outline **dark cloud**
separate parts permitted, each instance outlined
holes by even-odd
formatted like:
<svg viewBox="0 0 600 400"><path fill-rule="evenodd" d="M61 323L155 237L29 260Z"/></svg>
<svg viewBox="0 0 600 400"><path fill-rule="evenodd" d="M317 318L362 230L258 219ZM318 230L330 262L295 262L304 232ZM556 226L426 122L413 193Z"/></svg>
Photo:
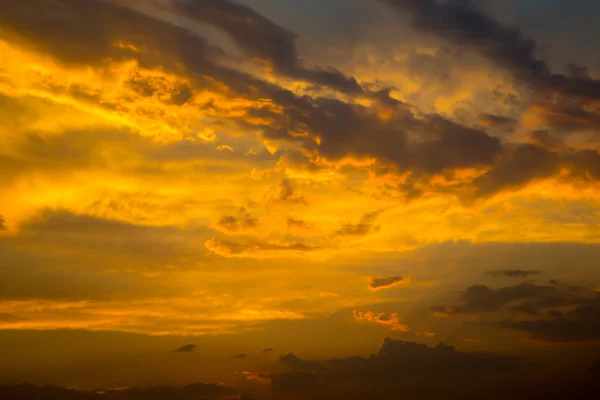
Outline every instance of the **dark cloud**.
<svg viewBox="0 0 600 400"><path fill-rule="evenodd" d="M374 278L372 279L370 285L369 283L369 288L374 289L385 288L393 286L403 281L404 279L403 277L399 276L394 276L396 277L378 278Z"/></svg>
<svg viewBox="0 0 600 400"><path fill-rule="evenodd" d="M302 62L298 57L296 46L296 35L266 18L248 7L228 0L181 0L171 2L177 11L200 22L210 24L228 33L238 46L251 56L266 62L278 72L290 76L350 93L361 94L362 89L355 79L332 67L309 69L302 66Z"/></svg>
<svg viewBox="0 0 600 400"><path fill-rule="evenodd" d="M517 122L515 119L508 117L491 114L482 114L480 117L481 123L486 126L503 128L506 129L511 129L515 127Z"/></svg>
<svg viewBox="0 0 600 400"><path fill-rule="evenodd" d="M240 359L245 359L247 357L246 353L242 353L235 355L235 357L233 358Z"/></svg>
<svg viewBox="0 0 600 400"><path fill-rule="evenodd" d="M488 353L473 353L463 352L442 343L433 348L421 344L385 338L378 353L367 358L355 357L343 359L332 359L321 362L303 360L295 357L281 361L295 370L272 375L273 389L275 393L295 392L300 393L311 392L315 398L340 399L394 399L401 392L404 398L432 399L444 395L466 395L481 394L491 387L501 387L508 384L507 378L516 376L521 370L519 359L511 356Z"/></svg>
<svg viewBox="0 0 600 400"><path fill-rule="evenodd" d="M429 32L455 44L469 48L490 60L500 67L508 71L517 79L533 88L546 96L552 93L561 96L584 99L583 103L578 104L570 110L582 115L584 119L598 120L598 111L585 112L587 101L597 101L600 97L600 81L591 79L584 68L570 66L568 75L552 73L547 63L540 58L541 47L534 41L526 37L517 29L507 27L475 7L475 2L460 0L439 1L435 0L382 0L401 11L409 14L413 26L420 30ZM563 105L559 108L564 111L570 108Z"/></svg>
<svg viewBox="0 0 600 400"><path fill-rule="evenodd" d="M438 115L419 116L405 104L386 101L386 90L378 97L391 111L390 118L382 119L377 111L367 107L334 99L299 97L287 90L239 71L218 65L223 52L211 46L202 38L182 28L107 2L95 0L84 2L69 0L58 0L51 2L33 0L35 4L26 6L14 2L2 4L0 22L7 30L9 36L39 50L45 51L66 62L99 66L107 60L137 59L142 67L159 67L189 75L195 86L220 91L226 86L228 93L251 99L270 99L283 110L283 114L269 113L269 123L257 123L241 117L230 121L254 129L259 128L267 140L283 140L304 148L307 154L338 160L349 156L361 158L375 158L401 171L417 171L426 175L439 173L449 169L490 166L502 151L501 141L481 131L452 122ZM229 2L185 2L190 7L209 8L221 25L230 24L229 31L242 30L234 35L242 40L254 40L262 35L278 38L273 40L284 43L279 53L289 55L282 57L271 56L277 63L285 65L290 53L287 36L280 29L246 8ZM301 196L295 196L289 183L284 181L281 188L280 199L302 203L307 201ZM247 13L256 24L229 20L227 10L238 16ZM258 41L253 51L266 57L272 46L268 39L265 45ZM115 46L116 41L136 46L139 51L134 51L125 46ZM31 14L31 6L40 12ZM246 32L257 28L255 34ZM249 115L260 111L250 110Z"/></svg>
<svg viewBox="0 0 600 400"><path fill-rule="evenodd" d="M175 352L186 353L195 351L196 347L196 345L194 344L190 344L183 346L173 351Z"/></svg>
<svg viewBox="0 0 600 400"><path fill-rule="evenodd" d="M309 226L305 221L301 220L296 220L292 218L288 218L287 223L288 229L296 228L305 229L309 227Z"/></svg>
<svg viewBox="0 0 600 400"><path fill-rule="evenodd" d="M298 370L294 370L292 371L287 371L277 374L271 375L271 387L274 392L279 393L287 393L300 394L316 392L322 385L319 381L319 376L308 371Z"/></svg>
<svg viewBox="0 0 600 400"><path fill-rule="evenodd" d="M557 295L552 296L544 297L538 299L526 301L518 306L513 306L510 310L514 313L524 313L532 316L537 315L543 310L547 309L556 308L567 306L573 304L574 300L569 298ZM554 310L550 310L549 313L551 315L558 312L561 316L562 313Z"/></svg>
<svg viewBox="0 0 600 400"><path fill-rule="evenodd" d="M265 354L273 352L274 349L272 348L266 348L262 350L262 353Z"/></svg>
<svg viewBox="0 0 600 400"><path fill-rule="evenodd" d="M530 140L536 145L544 148L550 151L562 151L566 150L566 146L563 139L553 134L546 130L539 130L530 133Z"/></svg>
<svg viewBox="0 0 600 400"><path fill-rule="evenodd" d="M543 272L536 270L496 270L494 271L487 271L486 273L494 277L499 277L520 278L527 278L532 276L541 275Z"/></svg>
<svg viewBox="0 0 600 400"><path fill-rule="evenodd" d="M312 361L302 360L292 353L288 354L280 357L280 361L286 365L294 369L300 370L315 371L321 370L325 367L321 363L316 361Z"/></svg>
<svg viewBox="0 0 600 400"><path fill-rule="evenodd" d="M299 97L288 90L245 73L222 65L223 51L212 46L204 39L183 28L105 1L56 0L52 1L33 0L25 6L22 2L3 2L0 6L0 23L7 38L48 53L65 62L87 65L102 65L109 59L114 61L136 59L142 67L161 68L189 76L192 86L179 88L170 94L171 102L183 103L196 86L250 99L269 99L282 110L280 114L257 108L248 111L248 116L258 113L267 114L258 122L246 117L232 118L230 122L261 131L264 138L273 141L283 141L301 149L309 161L319 157L337 161L349 157L377 160L391 170L402 172L411 171L424 178L458 168L486 167L491 169L474 182L476 196L488 196L556 173L561 165L573 170L575 174L598 178L600 174L600 155L581 151L561 158L555 153L534 145L505 145L498 139L481 130L456 123L436 114L423 114L403 103L389 101L389 91L383 90L379 95L380 104L390 109L389 117L381 118L379 109L328 98ZM299 66L293 35L247 7L227 1L199 0L175 3L178 11L225 30L249 54L269 60L279 68L279 73L298 73L311 75L311 79L331 81L336 74L328 70L308 70ZM449 36L462 35L460 26L452 20L466 8L469 22L480 14L471 12L468 6L458 6L453 1L444 6L430 0L423 2L397 1L422 17L442 6L436 24L458 31ZM291 183L283 180L278 199L306 204L304 197L294 193ZM480 39L478 30L464 35L469 40L484 41L489 34ZM492 53L507 53L501 41ZM118 42L132 44L136 51L127 46L114 46ZM148 89L143 83L138 89L143 93Z"/></svg>
<svg viewBox="0 0 600 400"><path fill-rule="evenodd" d="M575 342L600 341L600 294L580 288L576 291L568 290L557 295L526 302L517 307L513 307L512 311L523 312L533 316L539 315L541 311L548 310L548 317L542 319L505 321L499 324L503 327L529 333L532 339L545 342Z"/></svg>
<svg viewBox="0 0 600 400"><path fill-rule="evenodd" d="M483 285L470 286L461 296L463 303L462 305L448 307L440 306L433 307L432 311L453 315L458 314L471 314L483 312L492 312L500 310L502 307L516 300L523 300L539 298L545 296L549 296L558 294L558 290L554 287L550 286L539 286L527 283L516 286L506 287L498 289L492 289Z"/></svg>
<svg viewBox="0 0 600 400"><path fill-rule="evenodd" d="M1 214L0 216L0 231L6 230L7 229L5 224L5 220L3 216Z"/></svg>
<svg viewBox="0 0 600 400"><path fill-rule="evenodd" d="M536 86L541 86L560 91L565 91L571 94L597 99L599 95L600 81L590 80L588 74L580 67L569 67L572 72L569 76L552 74L546 62L539 58L540 47L535 41L524 36L519 30L506 27L491 17L475 7L473 2L461 0L451 0L443 2L435 0L381 0L411 14L411 23L417 28L432 33L457 44L469 47L503 67Z"/></svg>
<svg viewBox="0 0 600 400"><path fill-rule="evenodd" d="M543 342L565 343L580 342L595 342L600 341L600 323L597 319L592 321L579 320L575 319L559 318L554 318L546 320L508 321L501 323L502 327L524 332L530 334L531 339ZM597 317L600 312L600 308L593 310Z"/></svg>
<svg viewBox="0 0 600 400"><path fill-rule="evenodd" d="M232 216L222 216L218 222L217 225L226 230L226 231L235 232L243 231L257 227L257 221L258 220L247 214L239 218Z"/></svg>
<svg viewBox="0 0 600 400"><path fill-rule="evenodd" d="M255 239L248 239L237 242L215 238L205 242L205 247L219 255L228 256L232 256L273 251L280 252L290 251L291 252L308 252L320 249L320 247L312 244L296 241L263 241Z"/></svg>
<svg viewBox="0 0 600 400"><path fill-rule="evenodd" d="M344 224L336 233L337 235L344 236L365 236L372 233L377 232L381 226L375 225L375 221L381 213L381 211L377 211L375 212L369 213L363 216L360 221L356 224Z"/></svg>
<svg viewBox="0 0 600 400"><path fill-rule="evenodd" d="M559 155L531 144L521 144L519 145L510 145L506 146L503 152L489 171L474 180L478 197L483 196L489 196L508 188L523 186L536 179L546 178L552 176L558 172L559 168Z"/></svg>
<svg viewBox="0 0 600 400"><path fill-rule="evenodd" d="M292 183L289 179L283 178L280 185L277 189L274 198L270 201L281 201L302 204L308 204L304 197L296 193L295 189Z"/></svg>

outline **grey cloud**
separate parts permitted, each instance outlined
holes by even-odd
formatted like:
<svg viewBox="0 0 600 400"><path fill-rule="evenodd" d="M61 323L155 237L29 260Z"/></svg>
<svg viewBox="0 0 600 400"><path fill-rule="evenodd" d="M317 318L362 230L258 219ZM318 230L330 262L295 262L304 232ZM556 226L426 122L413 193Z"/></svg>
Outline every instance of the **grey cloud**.
<svg viewBox="0 0 600 400"><path fill-rule="evenodd" d="M563 160L557 160L556 154L532 145L504 146L501 141L483 131L452 122L438 115L421 115L404 103L391 104L392 114L388 120L383 120L370 108L333 99L300 97L285 89L234 69L224 67L218 64L222 51L210 46L204 39L182 28L103 1L56 0L52 2L32 0L33 3L5 2L0 5L0 22L9 38L28 43L66 62L97 65L106 59L137 59L143 67L159 67L189 74L195 85L220 90L215 82L224 84L237 95L251 99L268 98L283 109L283 116L274 113L267 122L252 122L243 118L230 120L245 127L261 130L265 139L282 140L304 149L307 155L337 160L350 156L360 158L376 158L382 163L401 172L414 171L425 177L456 168L492 167L490 171L475 182L477 196L489 196L500 190L509 189L555 173L559 164L570 166L579 173L599 179L600 170L599 156L578 151ZM253 41L244 45L256 54L268 57L271 46L269 40L282 44L281 57L269 56L282 65L295 53L289 49L289 39L282 29L246 7L229 2L199 1L183 3L202 11L207 7L217 15L212 17L242 40ZM301 203L307 201L300 196L293 197L284 181L280 192L283 199ZM226 15L242 16L248 14L257 25L248 26L246 22L230 21ZM140 47L139 53L113 46L117 39ZM173 93L175 101L183 101L185 97L178 97L185 88L181 88L180 93ZM254 39L264 36L274 37L263 43ZM381 94L382 102L390 94L384 90ZM424 1L430 8L438 3ZM421 9L417 1L412 6Z"/></svg>
<svg viewBox="0 0 600 400"><path fill-rule="evenodd" d="M303 360L296 357L281 361L295 370L272 375L273 388L274 393L311 393L314 398L341 399L390 399L397 398L399 393L408 398L433 399L441 396L479 398L484 392L488 396L490 387L504 388L502 395L506 395L509 379L521 371L519 358L500 354L463 352L442 343L432 348L422 344L385 338L378 352L368 358L354 357L339 359L332 359L320 362ZM498 394L497 398L504 398Z"/></svg>
<svg viewBox="0 0 600 400"><path fill-rule="evenodd" d="M373 278L370 284L369 283L369 287L373 289L384 288L392 286L404 280L404 278L400 276L394 276L396 277L378 278Z"/></svg>
<svg viewBox="0 0 600 400"><path fill-rule="evenodd" d="M250 55L268 62L280 73L337 89L346 92L358 94L362 93L362 89L354 78L348 76L333 67L309 69L303 67L301 61L298 57L296 46L296 35L259 14L247 6L227 0L181 0L172 2L173 6L181 13L203 23L211 24L227 32L236 43L240 47Z"/></svg>
<svg viewBox="0 0 600 400"><path fill-rule="evenodd" d="M569 94L597 99L600 92L600 81L592 80L579 68L569 68L577 73L568 76L551 73L547 64L539 58L540 48L535 41L524 36L519 30L507 27L475 7L472 2L460 0L451 0L443 2L435 0L381 0L387 3L409 13L411 17L412 24L417 28L432 33L457 44L469 47L537 87L546 88L559 91L563 91Z"/></svg>
<svg viewBox="0 0 600 400"><path fill-rule="evenodd" d="M496 270L494 271L487 271L486 273L494 277L499 277L520 278L527 278L532 276L541 275L542 272L537 270Z"/></svg>
<svg viewBox="0 0 600 400"><path fill-rule="evenodd" d="M484 125L488 125L493 127L497 127L509 129L513 128L517 122L515 119L508 117L491 114L484 114L479 117Z"/></svg>
<svg viewBox="0 0 600 400"><path fill-rule="evenodd" d="M273 352L273 348L269 348L271 347L267 348L266 348L262 350L262 353L265 354Z"/></svg>
<svg viewBox="0 0 600 400"><path fill-rule="evenodd" d="M222 228L228 231L235 232L243 231L257 227L257 219L254 218L247 214L239 218L232 216L222 216L217 224Z"/></svg>
<svg viewBox="0 0 600 400"><path fill-rule="evenodd" d="M546 149L552 151L561 151L567 149L563 139L554 135L546 130L539 130L537 131L531 132L530 137L531 141L538 146Z"/></svg>
<svg viewBox="0 0 600 400"><path fill-rule="evenodd" d="M303 196L297 194L294 187L292 183L289 179L284 178L281 183L277 191L276 200L302 204L307 204L307 202Z"/></svg>
<svg viewBox="0 0 600 400"><path fill-rule="evenodd" d="M489 171L477 178L473 182L476 187L478 197L492 195L503 189L522 186L536 179L548 178L558 172L560 165L560 158L558 154L546 150L531 144L520 144L518 145L507 145L503 153Z"/></svg>
<svg viewBox="0 0 600 400"><path fill-rule="evenodd" d="M457 45L468 47L508 71L517 79L543 94L542 98L552 93L568 98L585 99L580 103L561 100L562 104L558 108L561 112L576 113L585 120L598 121L599 117L598 112L586 112L586 101L597 101L600 97L600 80L590 79L585 69L571 66L569 75L552 73L547 63L540 58L540 46L533 40L526 37L517 29L506 27L474 6L473 2L461 0L440 1L436 0L381 0L410 15L412 24L417 29L434 34Z"/></svg>
<svg viewBox="0 0 600 400"><path fill-rule="evenodd" d="M175 350L174 351L174 352L187 353L195 351L196 347L196 345L194 344L190 344L183 346Z"/></svg>
<svg viewBox="0 0 600 400"><path fill-rule="evenodd" d="M324 366L320 362L316 361L312 361L302 360L292 353L288 354L280 357L280 362L281 362L291 367L298 370L317 371L324 369Z"/></svg>
<svg viewBox="0 0 600 400"><path fill-rule="evenodd" d="M210 240L205 243L205 247L217 254L228 256L240 256L245 254L249 254L274 251L279 252L307 252L319 250L320 247L312 244L298 241L265 241L249 238L245 240L237 241L233 241L215 238Z"/></svg>
<svg viewBox="0 0 600 400"><path fill-rule="evenodd" d="M438 312L444 312L452 315L459 314L466 314L498 311L504 306L514 301L531 299L558 294L558 290L554 287L550 286L539 286L528 283L497 289L492 289L483 285L479 285L468 287L461 296L463 303L462 305L448 307L440 306L433 307L431 311Z"/></svg>
<svg viewBox="0 0 600 400"><path fill-rule="evenodd" d="M337 235L344 236L365 236L372 233L377 232L380 228L379 226L375 225L375 221L381 213L381 211L365 214L357 224L344 224L336 233Z"/></svg>
<svg viewBox="0 0 600 400"><path fill-rule="evenodd" d="M565 343L578 342L589 342L600 341L600 323L597 318L600 313L600 307L592 310L597 320L582 320L571 317L564 318L560 317L546 320L508 321L502 323L500 326L510 329L525 332L531 335L531 339L543 342Z"/></svg>
<svg viewBox="0 0 600 400"><path fill-rule="evenodd" d="M99 64L108 57L115 60L135 58L144 66L165 68L178 71L181 64L198 85L219 90L214 81L223 83L238 95L251 98L268 98L284 109L284 117L274 115L272 124L256 126L243 119L237 120L240 124L262 129L265 138L286 140L302 146L308 151L332 159L338 159L348 156L375 157L402 170L418 169L428 173L436 173L449 168L489 165L501 150L501 142L483 132L462 126L435 115L418 118L404 105L395 102L393 118L384 122L366 107L331 99L299 97L284 89L233 69L217 65L220 52L213 48L203 39L182 28L106 2L94 0L83 2L71 0L59 0L52 2L34 0L37 13L31 13L31 3L26 6L17 2L1 3L0 23L9 31L11 36L48 52L66 62L89 64ZM117 40L133 44L141 49L139 53L113 46ZM420 137L412 141L407 132ZM303 132L302 136L293 135L292 132ZM207 2L212 8L217 2ZM106 26L114 27L107 31ZM302 202L300 197L294 201Z"/></svg>
<svg viewBox="0 0 600 400"><path fill-rule="evenodd" d="M288 218L287 223L288 229L295 228L302 228L300 229L308 228L309 226L305 221L301 220L296 220L292 218Z"/></svg>

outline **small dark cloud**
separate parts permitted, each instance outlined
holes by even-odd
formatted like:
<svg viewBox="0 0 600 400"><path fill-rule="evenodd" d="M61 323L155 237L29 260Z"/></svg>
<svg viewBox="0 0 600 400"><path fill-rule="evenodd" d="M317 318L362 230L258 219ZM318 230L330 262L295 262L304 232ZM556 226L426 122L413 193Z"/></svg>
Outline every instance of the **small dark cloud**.
<svg viewBox="0 0 600 400"><path fill-rule="evenodd" d="M227 216L222 216L216 225L227 231L233 232L237 232L244 231L255 228L257 225L258 220L247 214L241 217Z"/></svg>
<svg viewBox="0 0 600 400"><path fill-rule="evenodd" d="M6 230L7 229L5 224L5 220L3 216L1 214L0 216L0 231Z"/></svg>
<svg viewBox="0 0 600 400"><path fill-rule="evenodd" d="M307 205L308 204L304 197L298 194L297 193L292 183L289 179L283 178L281 183L276 189L273 197L269 200L272 202L287 202Z"/></svg>
<svg viewBox="0 0 600 400"><path fill-rule="evenodd" d="M173 351L175 352L186 353L195 351L196 347L196 345L194 344L190 344L183 346Z"/></svg>
<svg viewBox="0 0 600 400"><path fill-rule="evenodd" d="M370 213L365 214L357 224L344 224L336 233L341 236L365 236L372 233L376 232L381 228L374 223L381 213L380 211Z"/></svg>
<svg viewBox="0 0 600 400"><path fill-rule="evenodd" d="M404 278L401 276L394 276L396 277L378 278L372 278L370 285L369 283L369 288L374 289L388 288L396 285L404 281Z"/></svg>
<svg viewBox="0 0 600 400"><path fill-rule="evenodd" d="M533 276L541 275L543 272L536 270L497 270L493 271L487 271L486 273L494 277L522 278L527 278Z"/></svg>
<svg viewBox="0 0 600 400"><path fill-rule="evenodd" d="M241 241L233 241L222 239L214 238L205 242L205 247L217 254L225 256L238 256L248 254L266 252L309 252L319 250L319 246L308 243L297 241L263 241L251 238Z"/></svg>
<svg viewBox="0 0 600 400"><path fill-rule="evenodd" d="M267 354L273 352L274 349L269 347L270 348L266 348L262 350L263 355L264 354Z"/></svg>
<svg viewBox="0 0 600 400"><path fill-rule="evenodd" d="M234 358L239 359L244 359L248 356L247 355L246 353L242 353L235 355Z"/></svg>
<svg viewBox="0 0 600 400"><path fill-rule="evenodd" d="M288 218L287 223L288 229L294 229L292 228L301 229L305 229L309 228L309 224L306 222L302 220L297 220L292 218Z"/></svg>
<svg viewBox="0 0 600 400"><path fill-rule="evenodd" d="M483 114L479 117L481 122L484 126L495 127L505 129L511 129L515 127L517 122L515 119L508 117L491 114Z"/></svg>

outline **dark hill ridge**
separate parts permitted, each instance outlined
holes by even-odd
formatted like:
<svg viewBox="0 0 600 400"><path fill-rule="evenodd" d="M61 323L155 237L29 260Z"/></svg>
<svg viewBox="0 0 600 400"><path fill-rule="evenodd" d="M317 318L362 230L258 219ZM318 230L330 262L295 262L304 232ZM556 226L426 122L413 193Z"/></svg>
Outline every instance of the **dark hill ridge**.
<svg viewBox="0 0 600 400"><path fill-rule="evenodd" d="M130 388L116 389L100 389L89 391L83 391L52 386L38 386L27 384L8 386L0 386L0 399L5 400L217 400L240 399L240 393L236 390L215 384L207 384L198 383L181 387ZM241 397L242 399L251 400L246 397Z"/></svg>

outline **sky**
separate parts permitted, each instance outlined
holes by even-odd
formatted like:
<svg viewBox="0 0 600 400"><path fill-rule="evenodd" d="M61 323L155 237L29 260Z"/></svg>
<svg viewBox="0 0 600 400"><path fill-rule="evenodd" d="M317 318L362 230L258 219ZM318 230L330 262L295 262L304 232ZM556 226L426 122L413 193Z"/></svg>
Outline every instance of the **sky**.
<svg viewBox="0 0 600 400"><path fill-rule="evenodd" d="M600 358L600 56L597 49L599 2L590 0L92 0L27 0L0 3L0 360L0 383L27 383L80 388L189 385L196 382L221 383L259 398L353 398L396 398L398 374L416 383L433 370L440 387L451 386L462 394L503 381L495 371L504 368L516 388L524 381L560 384L585 377Z"/></svg>

